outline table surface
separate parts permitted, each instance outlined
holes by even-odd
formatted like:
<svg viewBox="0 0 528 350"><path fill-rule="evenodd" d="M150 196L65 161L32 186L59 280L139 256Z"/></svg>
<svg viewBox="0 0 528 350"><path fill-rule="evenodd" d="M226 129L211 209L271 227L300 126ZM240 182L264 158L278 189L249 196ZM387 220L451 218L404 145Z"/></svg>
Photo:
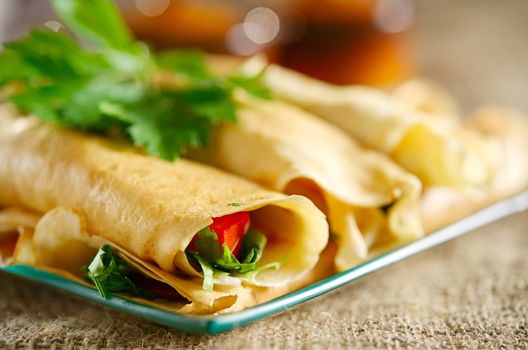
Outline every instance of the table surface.
<svg viewBox="0 0 528 350"><path fill-rule="evenodd" d="M425 347L430 348L499 348L526 348L528 344L528 239L527 231L528 211L485 227L454 241L377 272L359 281L292 310L241 329L215 336L192 336L87 302L43 286L2 274L0 278L0 348L122 347L139 348L144 347L173 348L195 346L201 348L302 348L307 346L317 348L374 348L382 347L405 348ZM445 0L419 2L416 38L421 69L425 75L441 82L457 96L466 110L491 101L528 110L528 20L528 2L523 0L498 1Z"/></svg>

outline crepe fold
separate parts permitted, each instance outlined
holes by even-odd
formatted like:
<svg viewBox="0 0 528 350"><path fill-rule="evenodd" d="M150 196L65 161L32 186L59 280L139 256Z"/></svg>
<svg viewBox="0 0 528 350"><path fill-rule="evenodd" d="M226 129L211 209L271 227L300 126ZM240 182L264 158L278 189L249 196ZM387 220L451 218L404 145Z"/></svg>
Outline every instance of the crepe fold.
<svg viewBox="0 0 528 350"><path fill-rule="evenodd" d="M490 183L486 186L474 188L461 188L442 186L429 187L425 192L421 201L421 211L426 232L432 231L464 217L477 210L502 199L510 197L528 189L528 119L526 115L519 111L509 108L491 105L481 106L467 116L462 117L461 110L456 101L450 93L434 82L423 78L416 78L398 85L392 94L412 108L426 113L439 122L466 129L495 139L500 148L500 157L495 175Z"/></svg>
<svg viewBox="0 0 528 350"><path fill-rule="evenodd" d="M182 159L172 163L140 154L134 149L96 137L43 123L31 117L20 117L8 106L0 106L0 207L23 208L43 216L35 227L28 229L28 250L37 249L35 265L61 270L71 274L79 274L79 261L71 266L60 259L38 259L39 255L51 257L72 250L78 252L72 256L93 256L93 249L105 244L111 244L122 257L148 276L171 286L187 301L200 304L205 312L234 305L251 286L270 286L285 285L307 273L316 263L328 240L328 226L323 215L312 202L301 196L289 196L266 190L255 184L206 166ZM195 234L212 223L212 218L241 211L249 211L253 223L269 238L260 265L275 261L283 262L279 269L265 270L251 277L220 276L216 278L214 292L202 291L202 275L189 262L184 252ZM22 254L20 261L31 261L31 254ZM226 298L232 301L217 304Z"/></svg>
<svg viewBox="0 0 528 350"><path fill-rule="evenodd" d="M205 152L194 156L201 160L264 185L269 188L286 193L303 195L311 199L327 216L338 247L335 259L337 270L344 270L357 264L373 253L389 246L416 239L422 235L422 230L417 203L421 188L419 180L380 153L365 150L339 129L295 106L278 100L265 101L241 97L237 123L223 125L216 130L213 143Z"/></svg>
<svg viewBox="0 0 528 350"><path fill-rule="evenodd" d="M467 189L461 189L445 187L432 187L425 192L421 205L421 210L427 230L431 231L462 218L474 211L499 200L512 196L528 189L528 117L521 112L508 108L489 105L479 108L464 119L464 126L472 130L494 137L498 140L501 147L499 169L492 183L487 188Z"/></svg>
<svg viewBox="0 0 528 350"><path fill-rule="evenodd" d="M413 108L397 98L379 90L361 86L334 86L275 65L270 65L264 72L265 81L276 96L297 105L337 126L366 146L380 151L388 155L398 163L420 178L424 186L441 186L474 187L489 185L496 173L500 148L495 139L474 131L466 129L456 123L444 122L446 118L437 118Z"/></svg>

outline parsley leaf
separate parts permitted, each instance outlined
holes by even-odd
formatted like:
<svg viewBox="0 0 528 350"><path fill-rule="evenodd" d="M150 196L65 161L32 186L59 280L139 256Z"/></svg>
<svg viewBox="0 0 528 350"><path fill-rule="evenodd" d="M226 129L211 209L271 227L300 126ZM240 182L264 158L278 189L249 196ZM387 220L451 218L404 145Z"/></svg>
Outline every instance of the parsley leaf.
<svg viewBox="0 0 528 350"><path fill-rule="evenodd" d="M244 237L242 248L242 252L245 257L243 261L245 263L254 263L258 262L261 258L265 247L267 243L267 238L263 234L256 230L250 229Z"/></svg>
<svg viewBox="0 0 528 350"><path fill-rule="evenodd" d="M256 97L263 99L271 99L272 97L271 91L262 83L262 77L264 72L260 72L258 75L237 74L228 78L230 84L235 87L239 88L243 90L247 93Z"/></svg>
<svg viewBox="0 0 528 350"><path fill-rule="evenodd" d="M82 38L87 40L96 46L99 50L103 52L107 60L118 70L139 74L149 65L151 57L146 46L134 40L112 1L106 0L52 0L53 8L62 21L77 35Z"/></svg>
<svg viewBox="0 0 528 350"><path fill-rule="evenodd" d="M134 145L145 148L150 154L169 160L174 160L191 148L207 146L216 125L220 123L236 121L236 105L233 94L237 88L258 96L265 97L267 92L259 76L249 77L226 77L215 75L207 68L207 56L199 50L174 50L156 54L150 51L146 45L133 39L112 1L104 0L51 0L55 11L71 32L89 46L83 46L65 33L41 29L32 31L26 38L5 45L5 50L0 53L0 87L15 81L21 83L22 87L15 90L7 99L24 112L30 113L44 120L84 130L106 134L117 132L129 138ZM169 73L171 82L160 81L160 76Z"/></svg>
<svg viewBox="0 0 528 350"><path fill-rule="evenodd" d="M55 11L66 24L75 32L92 41L112 47L118 48L127 47L133 42L131 35L111 1L107 0L52 0L53 6Z"/></svg>
<svg viewBox="0 0 528 350"><path fill-rule="evenodd" d="M181 49L177 50L169 50L161 52L157 55L157 61L160 68L174 72L179 77L185 80L186 83L196 85L203 85L207 84L212 80L217 78L211 73L207 67L207 57L203 52L195 49L190 49L184 50Z"/></svg>
<svg viewBox="0 0 528 350"><path fill-rule="evenodd" d="M145 293L134 284L131 279L127 276L130 272L130 270L125 262L115 255L111 247L107 245L101 247L90 264L87 269L87 278L93 282L102 297L106 298L108 293L117 292L127 292L137 296L145 296Z"/></svg>
<svg viewBox="0 0 528 350"><path fill-rule="evenodd" d="M36 72L37 77L46 77L49 79L69 79L93 75L107 71L110 67L103 56L99 54L86 51L78 44L62 32L55 32L48 29L38 29L30 32L27 37L22 40L5 44L6 52L18 56L19 60Z"/></svg>
<svg viewBox="0 0 528 350"><path fill-rule="evenodd" d="M204 279L203 282L202 289L208 291L213 291L214 285L214 268L204 259L197 253L195 252L187 252L188 256L190 256L194 258L199 264L202 270Z"/></svg>
<svg viewBox="0 0 528 350"><path fill-rule="evenodd" d="M3 62L0 65L0 87L14 81L25 82L29 80L35 73L34 69L26 64L17 53L11 50L5 50L0 53L0 62Z"/></svg>

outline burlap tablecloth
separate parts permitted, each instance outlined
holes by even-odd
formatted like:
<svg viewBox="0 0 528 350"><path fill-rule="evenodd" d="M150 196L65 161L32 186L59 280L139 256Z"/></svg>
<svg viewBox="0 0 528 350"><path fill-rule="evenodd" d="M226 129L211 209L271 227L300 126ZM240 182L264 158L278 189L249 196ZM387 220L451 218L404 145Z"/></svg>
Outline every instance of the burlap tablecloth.
<svg viewBox="0 0 528 350"><path fill-rule="evenodd" d="M404 348L528 348L528 211L493 224L454 241L377 272L350 285L292 310L241 329L216 336L191 336L153 324L147 321L102 307L37 284L0 274L0 348L60 348L64 347L149 348L182 348L186 347L231 349L246 348L376 348L381 347ZM422 1L417 8L419 15L417 39L422 71L448 86L462 101L465 108L470 108L483 101L490 100L523 108L528 111L528 16L528 0L498 1L447 0L443 1Z"/></svg>

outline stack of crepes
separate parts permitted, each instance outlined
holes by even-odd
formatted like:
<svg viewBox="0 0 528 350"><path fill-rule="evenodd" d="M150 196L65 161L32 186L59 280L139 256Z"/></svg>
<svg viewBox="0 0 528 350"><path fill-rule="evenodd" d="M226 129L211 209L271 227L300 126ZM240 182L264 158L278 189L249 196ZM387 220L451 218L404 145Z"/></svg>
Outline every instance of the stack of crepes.
<svg viewBox="0 0 528 350"><path fill-rule="evenodd" d="M423 233L419 212L420 181L384 155L363 149L345 133L296 106L268 97L260 75L235 74L225 77L208 71L205 55L192 51L154 52L132 37L112 1L54 0L50 1L59 19L80 41L62 31L35 29L24 38L6 44L0 54L0 99L7 103L0 106L0 256L3 264L25 264L47 269L95 287L103 298L113 292L184 313L208 313L236 311L355 265L381 250L419 238ZM199 164L196 160L218 166L236 175ZM178 158L184 154L195 160Z"/></svg>
<svg viewBox="0 0 528 350"><path fill-rule="evenodd" d="M2 108L0 154L2 162L0 204L5 207L0 218L1 230L6 236L20 228L11 262L34 265L79 279L83 274L82 266L88 265L99 247L107 244L114 248L124 260L149 278L168 284L182 296L179 301L155 300L155 304L182 312L203 313L238 310L358 264L376 252L420 237L423 233L418 212L419 181L382 155L363 149L339 130L294 106L278 101L261 101L244 97L238 111L238 122L218 127L211 147L193 154L194 158L207 161L291 196L272 192L214 169L181 159L173 163L149 157L111 141L46 124L30 117L20 117L9 105ZM268 243L258 266L280 261L280 267L245 276L216 276L213 291L203 290L203 272L189 261L185 252L195 235L211 224L212 219L244 211L250 211L252 224L267 236ZM327 215L334 237L327 247L329 231L325 218L312 201ZM314 268L324 248L324 259Z"/></svg>
<svg viewBox="0 0 528 350"><path fill-rule="evenodd" d="M270 66L264 70L264 79L276 97L271 100L258 100L241 93L238 97L237 122L217 126L211 147L190 152L188 160L179 159L173 163L147 156L123 144L41 122L23 115L5 104L0 110L0 208L0 231L6 264L21 263L47 269L83 282L83 267L89 264L99 248L108 245L148 283L141 283L144 289L160 290L160 282L177 291L168 297L140 299L145 302L184 313L208 313L236 311L353 266L392 247L415 239L492 201L525 189L528 184L527 156L528 134L525 120L504 109L483 109L463 124L450 97L430 84L415 82L404 85L392 94L364 87L336 87L306 77L280 67ZM214 288L203 288L207 272L186 254L196 235L214 224L215 219L249 211L251 224L266 236L268 242L256 267L274 266L246 274L214 273ZM253 181L249 182L215 169L211 165ZM459 210L446 212L455 205ZM251 62L243 70L253 69Z"/></svg>
<svg viewBox="0 0 528 350"><path fill-rule="evenodd" d="M422 195L420 201L422 223L425 231L429 232L463 217L476 210L493 202L528 189L528 117L515 110L496 106L484 106L462 119L460 109L452 96L434 83L425 79L417 79L404 83L391 92L364 86L337 86L322 82L285 68L266 64L260 56L247 62L243 68L246 72L265 70L263 74L265 81L277 98L288 103L295 105L337 127L365 147L382 153L420 179L422 186Z"/></svg>

